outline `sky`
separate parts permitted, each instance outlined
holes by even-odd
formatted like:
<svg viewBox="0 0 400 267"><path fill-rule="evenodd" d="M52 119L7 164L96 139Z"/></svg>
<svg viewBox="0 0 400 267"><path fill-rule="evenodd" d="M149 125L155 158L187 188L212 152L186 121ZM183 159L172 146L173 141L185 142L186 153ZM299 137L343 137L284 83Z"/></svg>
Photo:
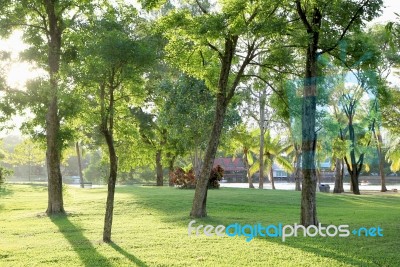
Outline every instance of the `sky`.
<svg viewBox="0 0 400 267"><path fill-rule="evenodd" d="M21 40L21 33L17 32L11 36L8 40L0 40L0 50L12 51L12 59L13 63L8 65L9 66L0 65L0 68L4 68L8 69L6 76L7 82L14 87L20 88L24 87L26 81L35 77L41 73L36 71L30 64L22 62L18 62L18 54L26 48L26 46ZM387 23L385 22L396 20L396 13L400 14L400 0L384 0L384 5L383 14L378 18L367 25L370 25L376 23ZM389 80L393 83L399 83L399 77L391 76ZM6 133L0 131L0 137L5 135ZM13 121L19 122L22 118L17 118ZM18 131L15 131L11 133L18 133Z"/></svg>

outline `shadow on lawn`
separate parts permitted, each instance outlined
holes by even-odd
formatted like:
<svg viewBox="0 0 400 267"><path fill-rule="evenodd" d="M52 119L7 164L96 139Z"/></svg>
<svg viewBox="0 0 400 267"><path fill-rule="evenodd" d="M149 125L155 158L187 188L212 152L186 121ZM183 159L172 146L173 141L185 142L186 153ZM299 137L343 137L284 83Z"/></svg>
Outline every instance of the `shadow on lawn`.
<svg viewBox="0 0 400 267"><path fill-rule="evenodd" d="M328 244L321 240L320 242L323 243L318 248L306 243L310 241L306 241L299 243L292 243L286 242L284 243L280 241L273 241L281 245L288 246L294 248L316 255L326 258L329 258L345 264L349 264L357 266L366 266L367 264L366 262L356 258L351 255L346 251L339 250L337 247L337 244Z"/></svg>
<svg viewBox="0 0 400 267"><path fill-rule="evenodd" d="M113 242L109 244L109 245L118 252L125 257L130 261L138 266L142 267L146 267L149 265L147 265L143 262L133 255L129 253Z"/></svg>
<svg viewBox="0 0 400 267"><path fill-rule="evenodd" d="M99 253L89 240L83 235L82 230L69 221L68 216L60 215L50 216L51 221L59 228L60 234L61 232L71 245L76 253L77 253L82 262L86 266L112 266L108 259Z"/></svg>

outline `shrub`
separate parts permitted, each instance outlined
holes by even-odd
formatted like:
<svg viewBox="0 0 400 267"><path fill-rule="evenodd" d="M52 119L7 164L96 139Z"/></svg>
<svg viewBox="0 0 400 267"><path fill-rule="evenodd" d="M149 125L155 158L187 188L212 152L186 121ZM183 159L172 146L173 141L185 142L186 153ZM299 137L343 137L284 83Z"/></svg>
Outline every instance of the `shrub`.
<svg viewBox="0 0 400 267"><path fill-rule="evenodd" d="M170 175L171 182L176 186L183 189L194 189L196 186L196 181L197 183L193 169L188 170L190 171L185 171L184 169L177 167ZM208 188L213 189L219 189L220 185L219 182L223 177L224 169L219 165L212 169L210 177L208 183Z"/></svg>
<svg viewBox="0 0 400 267"><path fill-rule="evenodd" d="M194 173L192 168L186 172L181 168L177 167L175 170L171 175L171 179L172 183L180 188L185 189L192 189L196 187L196 181Z"/></svg>
<svg viewBox="0 0 400 267"><path fill-rule="evenodd" d="M223 177L224 173L224 169L219 165L218 165L212 169L209 180L208 187L208 188L215 189L219 189L220 186L219 181L221 181Z"/></svg>

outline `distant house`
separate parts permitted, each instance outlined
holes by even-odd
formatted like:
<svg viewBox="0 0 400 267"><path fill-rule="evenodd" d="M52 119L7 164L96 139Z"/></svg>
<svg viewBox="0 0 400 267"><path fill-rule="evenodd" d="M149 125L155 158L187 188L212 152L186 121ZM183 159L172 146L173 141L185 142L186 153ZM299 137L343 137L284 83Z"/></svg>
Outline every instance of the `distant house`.
<svg viewBox="0 0 400 267"><path fill-rule="evenodd" d="M281 178L286 178L288 177L288 173L278 165L274 163L273 166L273 174L274 178L283 179Z"/></svg>
<svg viewBox="0 0 400 267"><path fill-rule="evenodd" d="M247 182L247 172L242 158L218 158L214 160L214 167L220 165L224 170L224 179L228 182ZM286 171L285 171L277 165L273 163L273 174L275 178L282 179L286 179L288 175ZM258 181L259 174L257 172L254 176L254 181ZM265 172L265 176L267 175Z"/></svg>
<svg viewBox="0 0 400 267"><path fill-rule="evenodd" d="M218 158L214 160L214 167L218 165L220 165L224 170L224 179L228 182L247 182L247 177L246 179L247 174L245 166L243 161L242 158Z"/></svg>

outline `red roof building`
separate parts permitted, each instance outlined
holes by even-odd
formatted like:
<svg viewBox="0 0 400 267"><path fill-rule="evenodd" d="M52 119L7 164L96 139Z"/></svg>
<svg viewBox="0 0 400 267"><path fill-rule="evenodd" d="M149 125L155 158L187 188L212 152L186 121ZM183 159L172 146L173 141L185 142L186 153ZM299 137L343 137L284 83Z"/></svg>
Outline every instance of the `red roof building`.
<svg viewBox="0 0 400 267"><path fill-rule="evenodd" d="M214 166L215 168L218 164L219 165L224 169L224 179L228 182L247 182L247 173L242 158L216 158L214 161Z"/></svg>

